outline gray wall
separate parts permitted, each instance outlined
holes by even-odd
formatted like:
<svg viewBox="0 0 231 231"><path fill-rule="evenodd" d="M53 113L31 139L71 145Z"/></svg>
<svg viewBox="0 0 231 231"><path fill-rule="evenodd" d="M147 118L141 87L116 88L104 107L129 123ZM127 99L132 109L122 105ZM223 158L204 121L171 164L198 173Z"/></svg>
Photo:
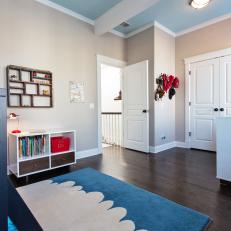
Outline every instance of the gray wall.
<svg viewBox="0 0 231 231"><path fill-rule="evenodd" d="M97 95L96 72L96 54L99 54L122 60L126 60L125 53L125 40L111 34L107 34L102 37L95 36L93 32L93 27L74 18L40 4L32 0L0 0L0 26L1 30L0 43L0 87L5 87L5 69L8 64L20 65L49 70L53 72L54 80L54 108L50 109L11 109L7 112L15 112L21 116L21 128L29 129L66 128L77 129L77 150L85 150L97 147ZM85 83L85 93L86 103L71 104L69 98L69 93L68 89L70 80ZM95 103L95 110L89 110L89 102ZM9 130L17 125L13 121L9 121Z"/></svg>
<svg viewBox="0 0 231 231"><path fill-rule="evenodd" d="M149 124L150 124L149 128L150 134L150 145L154 147L154 106L153 97L154 75L154 27L152 27L148 29L127 39L126 38L127 58L128 64L132 64L146 60L149 60L149 112L150 120Z"/></svg>

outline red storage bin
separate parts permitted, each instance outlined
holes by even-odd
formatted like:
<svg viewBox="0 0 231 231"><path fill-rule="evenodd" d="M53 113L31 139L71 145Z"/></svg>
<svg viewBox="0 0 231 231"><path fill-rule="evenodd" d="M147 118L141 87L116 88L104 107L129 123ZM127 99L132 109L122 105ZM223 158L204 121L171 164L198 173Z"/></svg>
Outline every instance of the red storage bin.
<svg viewBox="0 0 231 231"><path fill-rule="evenodd" d="M61 136L59 137L52 137L51 140L51 152L53 153L62 152L69 151L70 149L70 139L69 137L65 137Z"/></svg>

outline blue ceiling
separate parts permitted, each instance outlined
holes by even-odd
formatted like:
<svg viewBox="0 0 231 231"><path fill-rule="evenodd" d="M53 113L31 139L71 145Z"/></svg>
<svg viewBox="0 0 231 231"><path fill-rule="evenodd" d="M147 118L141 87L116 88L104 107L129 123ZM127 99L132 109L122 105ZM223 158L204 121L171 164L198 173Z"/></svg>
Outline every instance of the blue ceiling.
<svg viewBox="0 0 231 231"><path fill-rule="evenodd" d="M160 2L140 14L129 20L130 26L126 28L123 28L120 26L115 29L126 34L131 32L155 20L164 26L176 33L194 26L204 22L231 12L231 0L212 0L210 4L206 7L202 9L197 9L197 10L193 8L188 4L189 0L160 0Z"/></svg>
<svg viewBox="0 0 231 231"><path fill-rule="evenodd" d="M108 10L120 2L122 1L120 0L49 0L64 7L93 20L94 20L103 14Z"/></svg>
<svg viewBox="0 0 231 231"><path fill-rule="evenodd" d="M197 25L204 22L226 14L231 13L231 0L212 0L210 4L206 7L202 9L197 10L188 5L189 0L160 0L157 4L134 17L128 20L130 26L125 28L121 26L116 27L115 30L127 34L140 28L141 27L154 21L156 21L176 33L189 28ZM94 20L103 14L108 10L120 2L121 0L59 0L51 0L51 1L71 10L93 20Z"/></svg>

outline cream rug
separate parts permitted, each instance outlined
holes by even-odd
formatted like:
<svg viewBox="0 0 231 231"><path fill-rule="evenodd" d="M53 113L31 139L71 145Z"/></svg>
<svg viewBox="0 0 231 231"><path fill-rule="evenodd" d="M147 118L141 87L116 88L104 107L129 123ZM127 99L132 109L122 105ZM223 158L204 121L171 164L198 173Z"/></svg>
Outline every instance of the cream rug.
<svg viewBox="0 0 231 231"><path fill-rule="evenodd" d="M41 182L26 186L17 189L19 193L41 226L44 231L131 231L135 229L134 221L128 220L120 220L125 217L127 213L126 209L120 207L112 208L113 204L113 201L103 201L104 195L99 192L93 192L87 193L83 191L81 186L74 186L75 182L70 181L60 184L54 183L50 180L46 180Z"/></svg>

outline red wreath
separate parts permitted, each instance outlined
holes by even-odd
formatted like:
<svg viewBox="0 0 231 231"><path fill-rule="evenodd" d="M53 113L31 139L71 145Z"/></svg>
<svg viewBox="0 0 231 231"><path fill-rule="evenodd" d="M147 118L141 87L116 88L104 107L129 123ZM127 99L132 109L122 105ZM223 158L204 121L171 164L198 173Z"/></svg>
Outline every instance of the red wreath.
<svg viewBox="0 0 231 231"><path fill-rule="evenodd" d="M174 81L175 77L171 75L169 76L165 75L167 74L162 74L163 84L163 88L166 93L170 88L172 85Z"/></svg>
<svg viewBox="0 0 231 231"><path fill-rule="evenodd" d="M160 76L157 80L158 87L155 94L155 99L158 100L162 98L168 91L169 95L169 99L173 99L172 98L176 93L176 88L179 88L179 81L178 77L174 77L173 75L168 75L164 73L160 75Z"/></svg>

